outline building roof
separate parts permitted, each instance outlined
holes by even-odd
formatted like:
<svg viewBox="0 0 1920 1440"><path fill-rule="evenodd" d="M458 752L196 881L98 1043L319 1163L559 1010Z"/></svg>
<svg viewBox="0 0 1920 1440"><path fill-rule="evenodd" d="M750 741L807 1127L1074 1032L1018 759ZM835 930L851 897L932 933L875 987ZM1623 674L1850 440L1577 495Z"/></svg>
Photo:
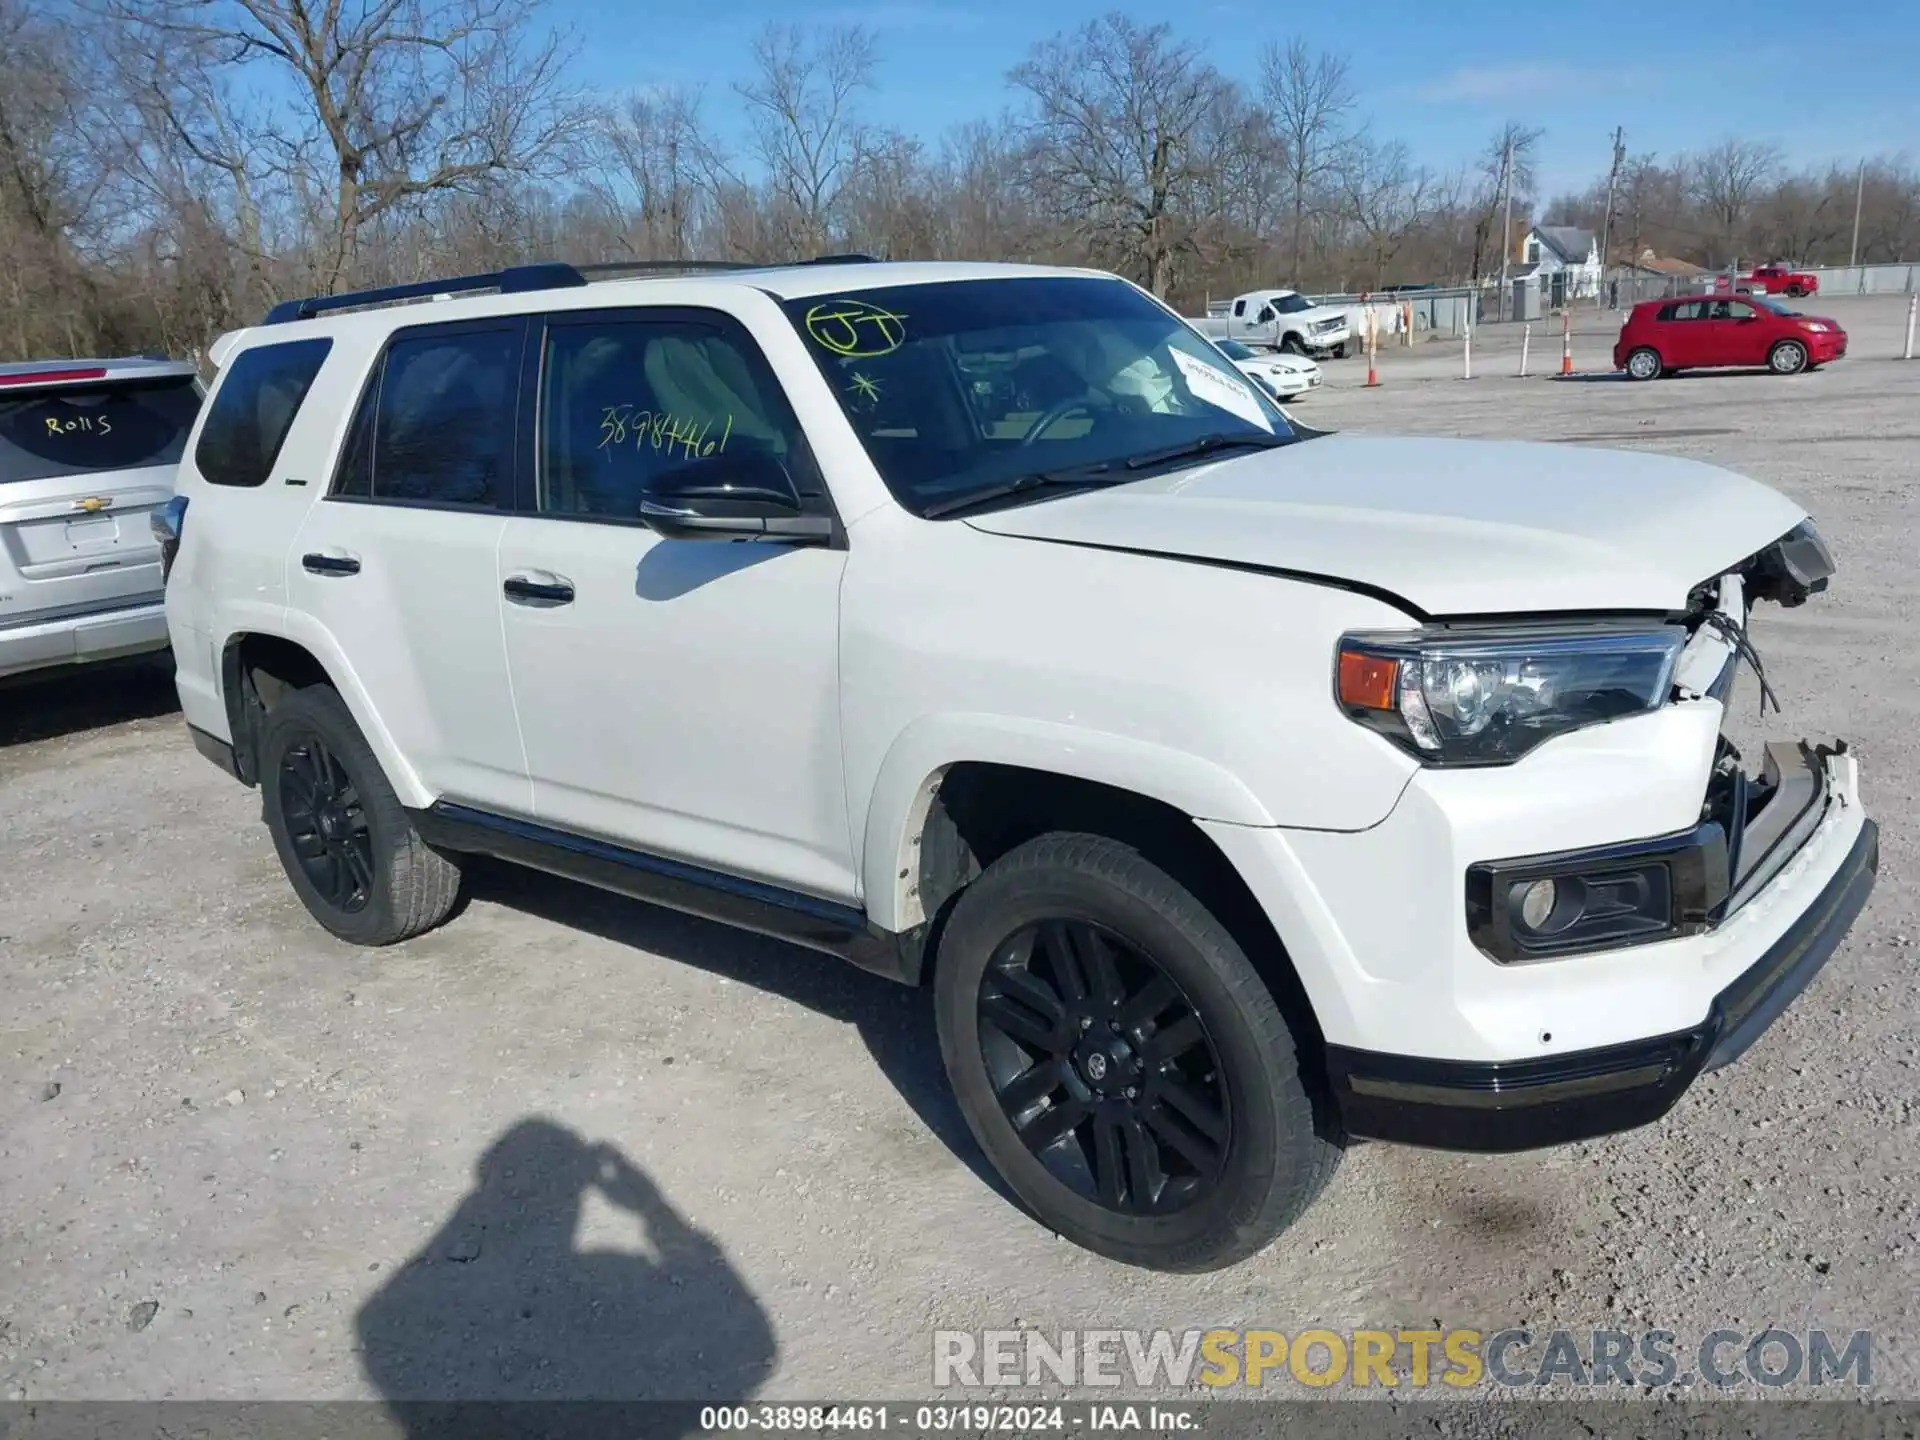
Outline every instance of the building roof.
<svg viewBox="0 0 1920 1440"><path fill-rule="evenodd" d="M1592 232L1582 228L1569 226L1536 226L1532 232L1564 262L1570 264L1584 264L1594 252L1595 238Z"/></svg>
<svg viewBox="0 0 1920 1440"><path fill-rule="evenodd" d="M1639 258L1628 262L1631 269L1660 275L1687 278L1709 274L1705 268L1681 259L1659 256L1649 249L1643 251Z"/></svg>

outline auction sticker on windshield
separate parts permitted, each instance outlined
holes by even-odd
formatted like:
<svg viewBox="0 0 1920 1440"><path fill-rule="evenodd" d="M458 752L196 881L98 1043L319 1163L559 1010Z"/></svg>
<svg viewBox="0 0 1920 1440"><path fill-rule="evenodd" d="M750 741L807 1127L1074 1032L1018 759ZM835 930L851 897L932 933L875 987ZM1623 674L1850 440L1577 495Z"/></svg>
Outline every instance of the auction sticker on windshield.
<svg viewBox="0 0 1920 1440"><path fill-rule="evenodd" d="M1247 385L1230 377L1203 361L1172 348L1170 352L1186 380L1189 389L1196 398L1232 413L1271 432L1272 423L1258 399Z"/></svg>

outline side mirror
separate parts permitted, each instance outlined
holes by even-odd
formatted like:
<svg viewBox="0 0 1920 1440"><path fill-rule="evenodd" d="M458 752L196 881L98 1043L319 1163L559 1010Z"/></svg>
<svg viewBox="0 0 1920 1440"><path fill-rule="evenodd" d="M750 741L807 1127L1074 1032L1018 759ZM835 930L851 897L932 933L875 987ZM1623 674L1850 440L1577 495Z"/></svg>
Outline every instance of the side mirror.
<svg viewBox="0 0 1920 1440"><path fill-rule="evenodd" d="M674 468L657 477L641 496L640 519L664 539L719 540L762 538L818 543L829 539L832 527L829 517L804 512L796 489L784 465L774 455L744 450L732 455L715 455Z"/></svg>

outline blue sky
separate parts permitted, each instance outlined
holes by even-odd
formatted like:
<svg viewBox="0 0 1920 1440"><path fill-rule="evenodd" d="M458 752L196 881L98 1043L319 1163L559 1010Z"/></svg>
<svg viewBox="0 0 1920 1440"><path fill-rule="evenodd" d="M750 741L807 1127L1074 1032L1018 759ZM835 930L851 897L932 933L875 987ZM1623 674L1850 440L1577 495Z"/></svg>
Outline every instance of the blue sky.
<svg viewBox="0 0 1920 1440"><path fill-rule="evenodd" d="M951 124L995 111L1008 101L1004 74L1037 40L1113 8L1142 23L1168 21L1228 74L1251 81L1264 43L1294 37L1351 55L1361 103L1377 135L1406 141L1420 161L1445 169L1475 150L1509 116L1545 129L1538 165L1546 194L1581 185L1607 165L1609 132L1622 124L1630 151L1669 154L1735 135L1778 143L1793 163L1853 162L1861 155L1902 151L1920 159L1920 5L1911 0L1829 0L1821 6L1765 0L1697 7L1573 3L1530 7L1483 0L1194 0L1112 5L1086 0L660 0L618 7L597 0L547 0L550 17L580 38L577 78L601 91L705 83L715 121L732 112L731 81L746 71L750 35L765 20L866 24L878 34L882 57L878 90L864 101L869 117L931 140Z"/></svg>

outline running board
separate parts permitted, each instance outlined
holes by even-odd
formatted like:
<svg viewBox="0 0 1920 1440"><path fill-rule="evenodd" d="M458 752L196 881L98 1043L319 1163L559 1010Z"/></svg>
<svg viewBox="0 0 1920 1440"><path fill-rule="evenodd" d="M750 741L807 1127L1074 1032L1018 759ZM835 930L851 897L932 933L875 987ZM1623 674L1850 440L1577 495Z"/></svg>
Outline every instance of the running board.
<svg viewBox="0 0 1920 1440"><path fill-rule="evenodd" d="M876 974L907 984L917 984L921 973L920 934L899 935L872 927L863 911L830 901L517 818L440 801L426 811L409 811L413 823L429 845L456 853L485 855L836 956Z"/></svg>

